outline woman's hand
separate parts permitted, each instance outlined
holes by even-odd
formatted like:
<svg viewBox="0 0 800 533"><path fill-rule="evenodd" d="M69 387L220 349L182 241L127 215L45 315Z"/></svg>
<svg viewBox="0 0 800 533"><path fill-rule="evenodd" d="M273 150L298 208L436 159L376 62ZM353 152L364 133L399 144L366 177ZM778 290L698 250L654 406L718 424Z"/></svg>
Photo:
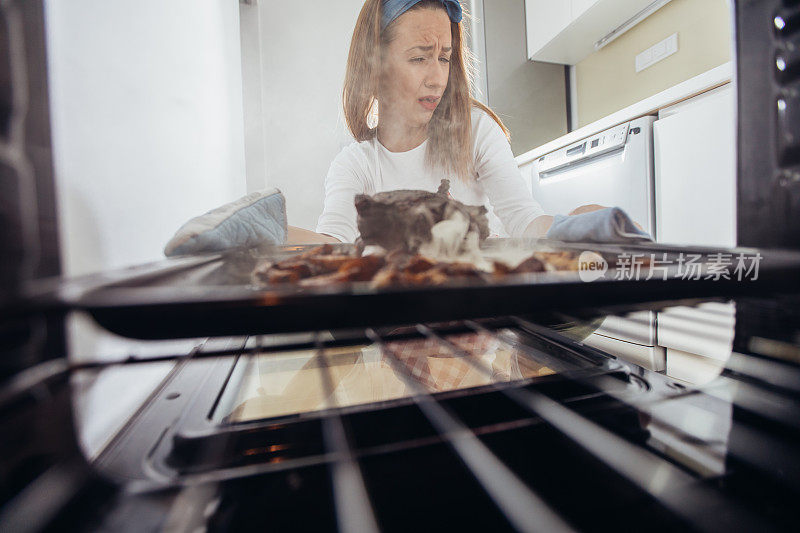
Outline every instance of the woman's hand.
<svg viewBox="0 0 800 533"><path fill-rule="evenodd" d="M591 212L607 208L606 206L602 206L597 204L588 204L579 207L570 212L569 216L577 215ZM632 221L637 228L644 231L643 227L637 222L632 220Z"/></svg>
<svg viewBox="0 0 800 533"><path fill-rule="evenodd" d="M337 239L328 235L317 233L304 229L292 226L288 226L287 244L314 244L337 243L342 242Z"/></svg>
<svg viewBox="0 0 800 533"><path fill-rule="evenodd" d="M608 207L596 204L586 204L575 209L569 213L568 212L568 216L578 215L582 214L597 211Z"/></svg>
<svg viewBox="0 0 800 533"><path fill-rule="evenodd" d="M549 230L554 220L553 216L547 215L541 215L532 221L524 233L524 237L544 238ZM568 214L570 216L583 214L607 208L598 204L586 204L575 209Z"/></svg>

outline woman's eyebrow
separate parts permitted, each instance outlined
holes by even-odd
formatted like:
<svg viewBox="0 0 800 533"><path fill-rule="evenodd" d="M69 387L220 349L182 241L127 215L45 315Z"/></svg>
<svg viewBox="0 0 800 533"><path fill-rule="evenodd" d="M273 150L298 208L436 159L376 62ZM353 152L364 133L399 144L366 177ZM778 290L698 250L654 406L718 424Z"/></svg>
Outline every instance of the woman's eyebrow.
<svg viewBox="0 0 800 533"><path fill-rule="evenodd" d="M408 49L407 52L410 52L415 50L419 50L423 52L427 52L432 51L435 47L434 45L424 46L419 45ZM451 46L449 47L443 47L442 50L444 52L451 52L452 48Z"/></svg>

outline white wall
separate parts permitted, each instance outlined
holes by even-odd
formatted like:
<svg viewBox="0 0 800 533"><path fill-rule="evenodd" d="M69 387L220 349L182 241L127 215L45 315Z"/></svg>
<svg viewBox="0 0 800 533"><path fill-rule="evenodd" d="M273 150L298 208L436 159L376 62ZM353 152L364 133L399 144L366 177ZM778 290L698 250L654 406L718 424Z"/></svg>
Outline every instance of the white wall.
<svg viewBox="0 0 800 533"><path fill-rule="evenodd" d="M488 0L483 5L486 48L488 104L504 122L511 132L511 147L515 157L567 133L565 83L563 66L527 60L525 9L524 3L517 0Z"/></svg>
<svg viewBox="0 0 800 533"><path fill-rule="evenodd" d="M241 50L245 154L247 185L248 193L267 188L267 169L265 135L265 119L262 103L262 82L261 37L258 2L249 3L239 2L239 18Z"/></svg>
<svg viewBox="0 0 800 533"><path fill-rule="evenodd" d="M48 0L45 4L54 160L65 273L71 275L159 259L165 243L185 220L245 194L245 177L238 3L232 0Z"/></svg>
<svg viewBox="0 0 800 533"><path fill-rule="evenodd" d="M282 190L287 199L287 211L290 224L314 230L323 205L324 193L324 179L331 161L341 148L353 141L346 130L342 116L341 93L351 35L363 0L339 0L327 2L308 2L261 0L258 7L260 23L263 96L263 107L266 129L265 141L268 185Z"/></svg>

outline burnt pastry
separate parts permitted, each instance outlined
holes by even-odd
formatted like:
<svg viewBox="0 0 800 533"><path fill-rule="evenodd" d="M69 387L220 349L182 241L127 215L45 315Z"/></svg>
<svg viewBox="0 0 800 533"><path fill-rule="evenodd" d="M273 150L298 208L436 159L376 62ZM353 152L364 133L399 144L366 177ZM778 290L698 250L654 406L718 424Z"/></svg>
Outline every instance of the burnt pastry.
<svg viewBox="0 0 800 533"><path fill-rule="evenodd" d="M355 205L357 212L357 222L362 241L367 245L377 245L388 251L401 250L411 254L419 252L432 245L442 247L447 255L457 255L473 248L488 237L489 231L486 207L482 206L469 206L455 200L449 195L450 181L443 179L437 192L414 190L397 190L370 195L360 194L355 197Z"/></svg>

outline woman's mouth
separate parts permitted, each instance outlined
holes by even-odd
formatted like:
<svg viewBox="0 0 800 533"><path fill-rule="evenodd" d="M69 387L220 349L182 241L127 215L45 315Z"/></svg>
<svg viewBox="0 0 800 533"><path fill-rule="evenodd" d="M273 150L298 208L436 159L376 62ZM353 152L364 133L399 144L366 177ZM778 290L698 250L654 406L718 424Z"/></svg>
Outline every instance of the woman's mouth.
<svg viewBox="0 0 800 533"><path fill-rule="evenodd" d="M440 97L435 97L431 96L429 97L425 97L418 99L421 105L426 109L430 111L434 111L438 105Z"/></svg>

